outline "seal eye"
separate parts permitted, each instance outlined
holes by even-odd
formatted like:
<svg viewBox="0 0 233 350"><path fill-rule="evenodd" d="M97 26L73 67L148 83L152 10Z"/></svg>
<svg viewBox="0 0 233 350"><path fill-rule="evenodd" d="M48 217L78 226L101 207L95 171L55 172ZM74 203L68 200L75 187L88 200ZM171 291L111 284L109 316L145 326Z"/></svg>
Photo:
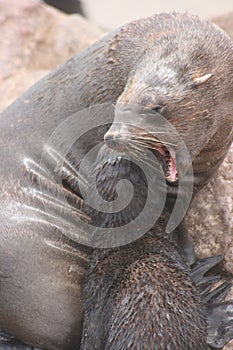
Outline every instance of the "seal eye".
<svg viewBox="0 0 233 350"><path fill-rule="evenodd" d="M151 110L157 113L160 113L160 115L163 107L160 105L155 105L155 106L151 108Z"/></svg>

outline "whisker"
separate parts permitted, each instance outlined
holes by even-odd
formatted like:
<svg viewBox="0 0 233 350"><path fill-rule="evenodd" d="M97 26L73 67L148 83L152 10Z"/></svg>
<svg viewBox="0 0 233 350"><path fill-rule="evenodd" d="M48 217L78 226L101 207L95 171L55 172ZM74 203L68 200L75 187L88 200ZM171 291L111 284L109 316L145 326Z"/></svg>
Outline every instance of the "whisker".
<svg viewBox="0 0 233 350"><path fill-rule="evenodd" d="M160 144L165 146L167 146L165 145L172 146L176 147L177 145L173 143L167 141L163 141L158 139L147 137L140 137L140 136L136 139L131 139L135 142L137 142L142 144L148 147L148 145L147 141L149 141L155 143L157 144L155 145L160 145Z"/></svg>
<svg viewBox="0 0 233 350"><path fill-rule="evenodd" d="M145 140L141 139L142 140L132 139L132 142L140 145L143 146L148 149L148 148L151 149L157 149L158 146L166 146L166 144L165 143L157 142L156 143L151 140L147 140L147 143Z"/></svg>
<svg viewBox="0 0 233 350"><path fill-rule="evenodd" d="M155 171L159 171L158 166L158 162L155 161L148 157L145 153L139 152L137 152L142 150L134 147L136 146L131 143L129 143L131 147L129 149L129 154L133 156L132 157L144 163L148 166L148 164L151 168L157 170ZM133 150L136 152L131 152Z"/></svg>

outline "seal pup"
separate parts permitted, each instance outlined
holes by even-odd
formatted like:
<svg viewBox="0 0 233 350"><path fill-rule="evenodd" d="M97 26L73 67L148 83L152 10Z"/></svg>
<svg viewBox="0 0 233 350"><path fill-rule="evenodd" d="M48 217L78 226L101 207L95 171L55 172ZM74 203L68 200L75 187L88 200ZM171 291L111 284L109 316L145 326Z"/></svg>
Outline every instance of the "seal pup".
<svg viewBox="0 0 233 350"><path fill-rule="evenodd" d="M0 173L1 193L1 233L0 254L1 278L0 301L1 310L0 319L0 328L28 344L55 350L62 348L72 349L79 344L81 338L83 317L82 290L91 253L89 249L68 238L67 234L74 222L74 216L83 215L83 204L80 200L73 169L78 169L78 163L85 149L95 144L95 140L88 138L82 150L72 149L64 165L64 183L59 184L49 181L50 164L40 170L40 160L45 145L52 132L69 116L85 108L98 103L115 103L123 93L143 59L151 49L169 44L167 53L171 52L171 41L175 38L185 39L185 33L190 40L182 41L180 63L186 63L185 69L171 75L164 69L164 87L167 88L175 82L171 106L173 113L177 111L179 131L185 138L192 152L197 189L206 182L219 165L228 149L232 135L232 66L233 54L232 41L220 30L209 22L187 14L162 14L135 21L108 35L103 39L64 64L39 82L7 109L1 116L0 125L1 164L5 164ZM186 103L190 94L190 105L176 99L184 82L185 87L190 87L184 95ZM59 191L65 191L71 205L56 199ZM40 198L46 201L55 220L52 224ZM197 108L188 123L185 118L195 107L195 102L206 110ZM160 62L170 62L165 50ZM44 186L38 188L39 179ZM216 160L209 164L204 160ZM200 124L200 115L205 124ZM175 100L180 108L174 106ZM160 91L162 77L160 73ZM209 69L204 72L203 66ZM220 49L222 55L217 55Z"/></svg>
<svg viewBox="0 0 233 350"><path fill-rule="evenodd" d="M222 257L214 257L199 263L203 264L195 277L191 267L190 269L172 240L164 235L165 226L162 217L156 226L143 239L117 250L95 251L93 255L86 284L84 290L84 320L82 344L80 350L132 349L165 350L171 349L190 350L203 350L216 348L220 349L233 337L232 320L233 303L230 301L221 303L230 287L229 283L222 284L219 288L209 291L219 277L203 277L202 273L219 261ZM193 270L197 269L194 264Z"/></svg>
<svg viewBox="0 0 233 350"><path fill-rule="evenodd" d="M221 284L214 290L213 286L222 278L216 275L205 277L206 273L213 267L223 260L222 255L201 260L190 266L186 252L176 239L183 227L178 227L173 233L166 233L166 227L170 214L169 209L165 208L164 212L156 223L144 236L129 244L112 249L101 249L97 248L93 251L83 292L84 312L83 335L80 350L110 350L131 349L165 350L169 349L192 350L205 350L209 348L220 348L233 338L233 301L223 302L224 298L232 284L227 281ZM108 159L107 164L102 165L100 154L95 165L98 170L96 178L96 185L98 190L106 200L112 200L116 189L116 184L122 177L131 181L136 192L132 207L129 206L120 213L94 216L92 211L88 212L92 219L93 225L104 225L104 227L123 227L134 214L140 212L144 205L144 197L147 192L147 181L142 171L133 163L114 157L104 146L100 151L104 159ZM159 196L160 187L155 195ZM108 156L104 157L107 152Z"/></svg>

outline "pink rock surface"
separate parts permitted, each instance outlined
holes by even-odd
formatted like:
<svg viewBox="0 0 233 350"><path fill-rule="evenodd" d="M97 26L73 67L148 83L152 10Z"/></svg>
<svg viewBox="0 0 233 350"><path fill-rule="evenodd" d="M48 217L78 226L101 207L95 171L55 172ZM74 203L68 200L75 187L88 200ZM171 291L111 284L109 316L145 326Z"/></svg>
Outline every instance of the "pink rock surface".
<svg viewBox="0 0 233 350"><path fill-rule="evenodd" d="M2 110L21 94L36 81L48 72L74 55L89 46L95 41L99 39L103 34L99 28L89 22L79 15L67 15L45 4L39 0L26 0L22 1L14 0L0 0L0 21L1 29L0 52L0 111Z"/></svg>

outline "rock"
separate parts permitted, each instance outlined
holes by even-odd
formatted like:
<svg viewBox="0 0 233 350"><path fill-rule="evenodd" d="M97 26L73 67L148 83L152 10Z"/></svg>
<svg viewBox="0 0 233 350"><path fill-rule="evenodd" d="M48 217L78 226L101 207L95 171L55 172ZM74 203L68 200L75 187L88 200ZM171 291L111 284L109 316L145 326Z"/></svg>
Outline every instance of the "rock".
<svg viewBox="0 0 233 350"><path fill-rule="evenodd" d="M84 49L103 36L103 32L97 27L79 15L67 15L45 4L39 0L26 0L22 1L12 0L0 0L0 14L1 32L0 51L1 55L0 72L0 111L2 110L36 81L38 80L49 71Z"/></svg>
<svg viewBox="0 0 233 350"><path fill-rule="evenodd" d="M233 276L233 144L228 154L215 177L195 198L189 211L187 217L187 222L190 233L194 240L196 250L199 257L204 257L217 254L224 254L225 259L223 268ZM222 16L213 18L212 21L222 28L233 40L233 12ZM223 349L226 350L233 350L233 340ZM226 299L233 299L233 286L232 288Z"/></svg>
<svg viewBox="0 0 233 350"><path fill-rule="evenodd" d="M188 213L187 220L190 232L194 239L197 252L199 256L207 256L213 254L225 253L225 267L229 272L233 274L233 144L227 156L214 179L196 196ZM211 20L221 27L233 40L233 12L213 19Z"/></svg>
<svg viewBox="0 0 233 350"><path fill-rule="evenodd" d="M214 254L225 254L225 268L229 271L233 273L233 146L230 151L215 177L206 187L201 190L194 200L188 214L187 219L188 225L196 246L198 255L201 257L208 256Z"/></svg>

